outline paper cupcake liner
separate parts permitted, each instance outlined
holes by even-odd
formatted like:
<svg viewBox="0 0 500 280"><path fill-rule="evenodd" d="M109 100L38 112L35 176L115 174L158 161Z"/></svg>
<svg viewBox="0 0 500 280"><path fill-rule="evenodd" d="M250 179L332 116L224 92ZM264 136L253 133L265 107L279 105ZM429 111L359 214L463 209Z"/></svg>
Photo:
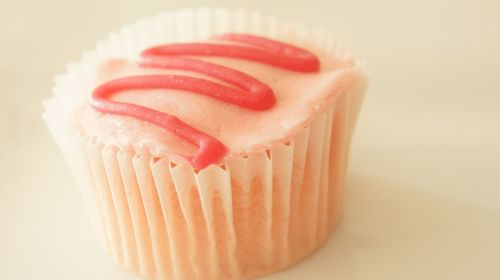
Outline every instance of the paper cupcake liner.
<svg viewBox="0 0 500 280"><path fill-rule="evenodd" d="M194 11L181 11L141 21L120 31L98 45L97 50L84 54L81 62L68 66L68 73L56 79L55 97L47 101L44 118L65 155L78 181L96 231L104 247L117 263L142 276L152 279L245 279L279 270L300 260L319 247L336 225L340 213L342 190L345 180L348 148L364 91L364 83L360 82L357 87L339 97L328 111L318 114L288 141L271 146L267 150L244 157L232 157L222 166L213 165L198 172L188 165L172 163L166 158L153 155L147 151L121 150L112 146L107 146L71 128L71 114L88 96L94 86L93 69L106 57L135 57L139 50L158 43L202 39L217 33L232 31L259 34L293 42L310 42L314 48L326 50L340 59L350 55L335 47L323 34L307 32L302 28L254 13L235 11L201 9Z"/></svg>
<svg viewBox="0 0 500 280"><path fill-rule="evenodd" d="M80 163L80 169L76 172L86 195L89 209L94 209L90 216L104 245L116 262L143 276L156 279L235 279L246 278L281 269L299 260L312 252L323 243L339 218L341 193L345 174L345 132L348 128L336 111L336 107L321 115L299 134L287 143L273 146L270 150L235 159L221 167L213 165L197 173L188 165L176 165L166 159L146 154L141 155L123 151L80 138L73 140L74 157L72 161Z"/></svg>

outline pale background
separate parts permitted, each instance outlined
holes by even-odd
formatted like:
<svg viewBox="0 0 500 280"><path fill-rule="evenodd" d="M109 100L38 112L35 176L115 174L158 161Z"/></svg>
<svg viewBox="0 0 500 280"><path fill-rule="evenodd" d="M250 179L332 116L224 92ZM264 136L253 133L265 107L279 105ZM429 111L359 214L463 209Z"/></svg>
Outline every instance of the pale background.
<svg viewBox="0 0 500 280"><path fill-rule="evenodd" d="M284 272L269 276L266 280L293 279L330 279L343 280L370 279L500 279L500 2L496 0L460 0L408 1L395 0L297 1L148 1L98 0L76 1L55 0L35 1L0 0L0 279L10 280L25 279L115 279L132 280L137 278L115 267L95 242L76 188L62 157L41 120L41 100L50 95L53 75L64 71L65 63L78 59L79 53L93 47L94 43L122 25L143 16L154 15L166 10L183 7L214 6L253 8L288 19L301 21L312 27L323 27L341 42L345 42L360 56L366 58L372 72L372 79L353 147L344 216L340 228L325 247L312 257Z"/></svg>

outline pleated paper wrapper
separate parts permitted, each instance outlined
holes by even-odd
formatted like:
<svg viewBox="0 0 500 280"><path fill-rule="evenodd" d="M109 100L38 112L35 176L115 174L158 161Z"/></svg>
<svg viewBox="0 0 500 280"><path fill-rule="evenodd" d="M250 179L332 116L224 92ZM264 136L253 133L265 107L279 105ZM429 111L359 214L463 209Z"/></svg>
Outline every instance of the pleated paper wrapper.
<svg viewBox="0 0 500 280"><path fill-rule="evenodd" d="M89 211L89 215L99 239L106 250L118 264L148 279L246 279L283 269L310 254L322 245L337 223L340 214L342 191L345 180L349 145L366 84L360 75L360 82L348 92L342 94L328 110L318 114L289 140L271 146L263 151L229 159L222 165L212 165L198 172L187 164L175 164L166 157L153 155L147 151L138 152L105 145L72 127L71 119L76 107L88 99L94 85L92 76L98 64L110 56L132 58L143 48L160 43L199 40L228 31L258 34L278 39L284 37L289 42L308 42L336 57L349 56L348 52L336 47L320 32L308 32L302 27L289 23L282 23L254 12L200 9L179 11L140 21L123 29L98 45L96 50L84 54L80 62L69 65L67 73L56 78L53 98L46 101L44 118L75 174Z"/></svg>

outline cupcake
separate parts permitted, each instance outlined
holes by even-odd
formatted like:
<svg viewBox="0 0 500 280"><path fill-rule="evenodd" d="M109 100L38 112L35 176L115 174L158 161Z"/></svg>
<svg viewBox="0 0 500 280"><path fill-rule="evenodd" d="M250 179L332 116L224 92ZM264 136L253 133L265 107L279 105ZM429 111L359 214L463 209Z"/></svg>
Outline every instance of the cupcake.
<svg viewBox="0 0 500 280"><path fill-rule="evenodd" d="M178 11L143 20L122 29L97 45L95 50L84 53L80 61L69 65L67 73L56 78L53 97L46 100L44 118L73 171L88 208L96 234L105 249L119 265L148 279L246 279L280 270L299 261L319 248L334 229L339 219L350 142L366 85L365 72L359 62L346 51L335 47L326 35L255 13L236 11L200 9Z"/></svg>

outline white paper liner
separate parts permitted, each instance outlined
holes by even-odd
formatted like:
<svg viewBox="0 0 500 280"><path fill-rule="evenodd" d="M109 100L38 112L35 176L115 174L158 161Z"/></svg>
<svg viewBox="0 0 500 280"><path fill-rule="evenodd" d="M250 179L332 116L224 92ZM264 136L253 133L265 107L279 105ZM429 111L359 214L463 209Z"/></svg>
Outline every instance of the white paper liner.
<svg viewBox="0 0 500 280"><path fill-rule="evenodd" d="M117 56L133 58L138 50L157 43L201 39L216 33L231 31L260 34L290 41L310 42L314 47L327 50L336 57L349 56L347 52L338 49L322 34L308 32L303 28L254 13L235 11L199 9L194 11L185 10L140 21L111 35L110 39L99 44L96 51L83 54L82 62L68 66L68 73L56 79L55 97L47 101L44 117L73 170L85 199L96 232L104 246L116 262L136 273L150 279L245 279L279 270L298 261L318 248L335 226L340 213L342 190L345 179L348 149L356 119L366 85L362 79L355 88L339 97L329 110L318 115L294 137L285 143L274 145L265 151L231 159L221 167L213 165L199 172L186 165L176 165L165 158L104 145L70 128L71 112L89 95L93 85L93 69L106 57Z"/></svg>

